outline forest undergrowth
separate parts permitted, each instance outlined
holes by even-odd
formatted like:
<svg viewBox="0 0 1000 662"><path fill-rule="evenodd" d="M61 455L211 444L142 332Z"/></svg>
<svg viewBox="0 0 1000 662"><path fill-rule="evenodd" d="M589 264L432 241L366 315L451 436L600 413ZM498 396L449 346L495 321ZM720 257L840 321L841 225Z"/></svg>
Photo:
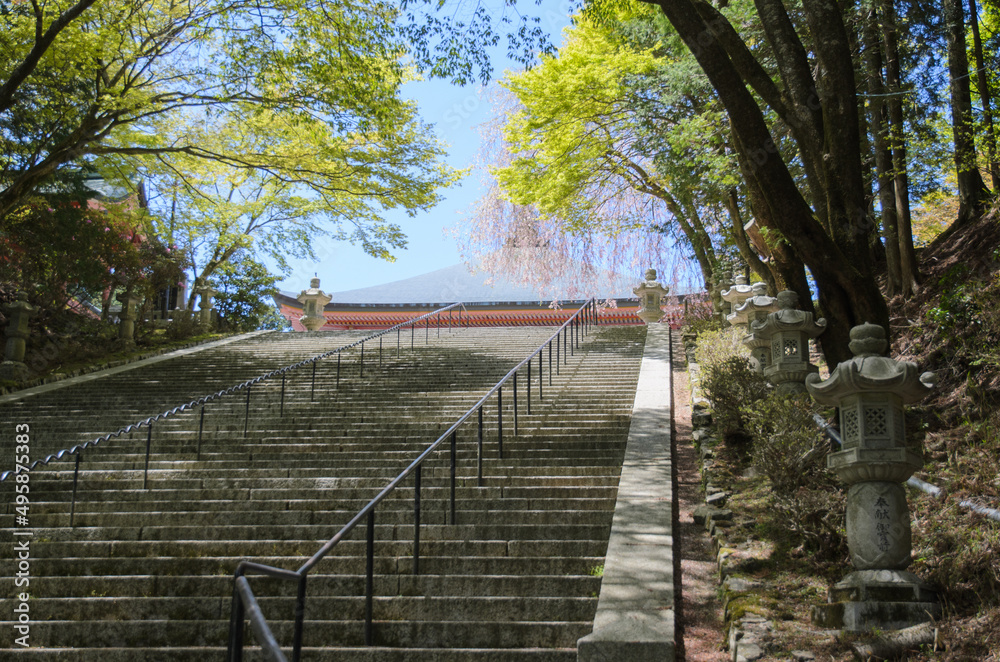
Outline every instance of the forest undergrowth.
<svg viewBox="0 0 1000 662"><path fill-rule="evenodd" d="M945 496L937 498L909 489L913 542L911 570L938 591L943 608L936 645L926 645L895 658L918 662L934 660L1000 662L1000 523L958 506L963 499L1000 510L1000 210L996 209L921 252L923 282L916 296L890 298L891 357L915 362L922 371L934 371L939 378L934 392L907 412L907 443L922 452L925 466L915 475L945 490ZM702 387L713 406L716 431L721 437L714 472L732 493L729 505L737 515L729 539L748 559L736 567L745 577L760 579L766 588L740 607L774 621L774 659L789 658L792 649L812 650L820 660L853 660L849 637L830 636L810 623L810 606L826 601L826 588L850 571L843 521L844 489L825 467L826 446L814 427L801 423L815 410L831 418L833 412L819 410L805 398L790 400L764 394L745 361L718 347L702 353L702 340L735 346L725 330L699 334L699 354L724 366L725 379L712 379L712 370L704 370Z"/></svg>

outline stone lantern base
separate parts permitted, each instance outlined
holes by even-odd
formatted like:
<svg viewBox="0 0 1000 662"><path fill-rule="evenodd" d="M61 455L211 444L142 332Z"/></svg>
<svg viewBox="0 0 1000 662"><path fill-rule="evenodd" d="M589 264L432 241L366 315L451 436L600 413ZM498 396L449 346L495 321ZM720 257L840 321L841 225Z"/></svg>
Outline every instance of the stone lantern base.
<svg viewBox="0 0 1000 662"><path fill-rule="evenodd" d="M856 632L878 629L887 630L898 630L941 618L942 612L936 593L911 572L896 570L863 570L850 573L829 590L829 604L813 606L811 615L813 623L821 627Z"/></svg>
<svg viewBox="0 0 1000 662"><path fill-rule="evenodd" d="M28 367L25 363L18 361L3 361L0 365L0 380L22 382L27 380L30 374Z"/></svg>
<svg viewBox="0 0 1000 662"><path fill-rule="evenodd" d="M317 331L325 325L327 321L324 316L314 315L308 315L303 317L298 321L309 331Z"/></svg>

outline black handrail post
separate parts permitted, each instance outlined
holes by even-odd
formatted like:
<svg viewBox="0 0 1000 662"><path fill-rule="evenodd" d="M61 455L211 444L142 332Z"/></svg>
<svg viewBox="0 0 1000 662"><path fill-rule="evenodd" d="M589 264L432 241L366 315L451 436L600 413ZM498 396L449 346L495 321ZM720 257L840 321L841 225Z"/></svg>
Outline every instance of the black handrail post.
<svg viewBox="0 0 1000 662"><path fill-rule="evenodd" d="M421 497L421 486L422 464L418 464L415 470L414 518L414 546L413 575L419 574L420 544Z"/></svg>
<svg viewBox="0 0 1000 662"><path fill-rule="evenodd" d="M451 524L455 526L456 520L456 475L457 453L457 448L456 431L453 430L451 434L450 445L451 468L450 471L450 498Z"/></svg>
<svg viewBox="0 0 1000 662"><path fill-rule="evenodd" d="M205 407L207 403L203 403L201 408L200 415L198 437L196 457L197 460L200 460L200 453L201 449L204 425Z"/></svg>
<svg viewBox="0 0 1000 662"><path fill-rule="evenodd" d="M425 319L425 344L429 344L429 317Z"/></svg>
<svg viewBox="0 0 1000 662"><path fill-rule="evenodd" d="M373 594L374 588L373 584L374 564L374 537L375 529L374 508L368 511L367 520L366 568L366 579L365 588L366 592L365 615L364 637L366 646L373 646Z"/></svg>
<svg viewBox="0 0 1000 662"><path fill-rule="evenodd" d="M70 528L74 527L75 508L75 504L77 492L79 470L82 452L83 451L78 451L75 455L75 462L72 493L71 501L70 524Z"/></svg>
<svg viewBox="0 0 1000 662"><path fill-rule="evenodd" d="M538 355L539 361L539 400L543 400L543 383L544 379L543 368L543 358L542 353L540 350Z"/></svg>
<svg viewBox="0 0 1000 662"><path fill-rule="evenodd" d="M441 316L439 311L436 316L437 318L437 337L440 338L441 322Z"/></svg>
<svg viewBox="0 0 1000 662"><path fill-rule="evenodd" d="M400 343L401 327L397 326L397 358L401 357L400 356Z"/></svg>
<svg viewBox="0 0 1000 662"><path fill-rule="evenodd" d="M146 448L143 490L147 489L148 479L148 469L150 456L152 425L151 421L148 428Z"/></svg>
<svg viewBox="0 0 1000 662"><path fill-rule="evenodd" d="M381 368L383 365L383 338L381 335L379 338L379 367Z"/></svg>
<svg viewBox="0 0 1000 662"><path fill-rule="evenodd" d="M497 390L498 426L498 448L499 458L503 460L503 437L502 414L503 410L502 403L502 387Z"/></svg>
<svg viewBox="0 0 1000 662"><path fill-rule="evenodd" d="M549 379L549 385L552 386L552 342L553 341L549 340L548 345L548 355L549 371L548 375Z"/></svg>
<svg viewBox="0 0 1000 662"><path fill-rule="evenodd" d="M311 394L310 401L314 401L315 391L316 369L317 365L317 361L314 359L312 362L312 373L311 390Z"/></svg>
<svg viewBox="0 0 1000 662"><path fill-rule="evenodd" d="M338 351L337 356L338 361L337 362L337 368L336 385L339 390L340 379L341 365L341 353L342 352Z"/></svg>
<svg viewBox="0 0 1000 662"><path fill-rule="evenodd" d="M517 395L517 372L514 372L512 389L513 391L513 414L514 428L513 433L515 437L518 435L518 418Z"/></svg>
<svg viewBox="0 0 1000 662"><path fill-rule="evenodd" d="M303 632L305 608L307 573L302 573L299 580L295 608L295 618L293 634L293 641L292 662L299 662L301 655L301 651L303 639Z"/></svg>
<svg viewBox="0 0 1000 662"><path fill-rule="evenodd" d="M415 322L411 321L410 327L411 329L411 350L414 349L414 342L415 326L416 326Z"/></svg>
<svg viewBox="0 0 1000 662"><path fill-rule="evenodd" d="M530 415L531 413L531 369L532 363L530 359L527 362L527 377L525 391L526 389L527 403L527 414Z"/></svg>
<svg viewBox="0 0 1000 662"><path fill-rule="evenodd" d="M482 488L483 476L483 410L481 405L478 409L478 449L477 453L478 473L478 486Z"/></svg>
<svg viewBox="0 0 1000 662"><path fill-rule="evenodd" d="M560 374L561 354L561 334L557 330L556 337L556 370L557 374ZM550 342L550 353L551 351L551 340Z"/></svg>
<svg viewBox="0 0 1000 662"><path fill-rule="evenodd" d="M359 377L363 379L364 369L364 342L362 342L360 348L360 370Z"/></svg>
<svg viewBox="0 0 1000 662"><path fill-rule="evenodd" d="M283 417L284 404L285 396L286 376L284 372L282 374L281 392L280 405L280 416Z"/></svg>
<svg viewBox="0 0 1000 662"><path fill-rule="evenodd" d="M248 424L250 405L251 390L251 386L247 385L247 392L245 417L245 421L244 440L248 434Z"/></svg>
<svg viewBox="0 0 1000 662"><path fill-rule="evenodd" d="M449 333L453 332L452 331L452 315L454 311L452 308L449 308Z"/></svg>

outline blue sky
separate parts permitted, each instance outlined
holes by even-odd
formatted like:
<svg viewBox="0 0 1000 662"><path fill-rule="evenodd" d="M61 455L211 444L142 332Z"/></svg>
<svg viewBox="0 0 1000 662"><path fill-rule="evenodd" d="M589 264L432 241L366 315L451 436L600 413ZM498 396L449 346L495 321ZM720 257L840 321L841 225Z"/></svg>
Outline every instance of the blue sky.
<svg viewBox="0 0 1000 662"><path fill-rule="evenodd" d="M365 255L362 249L349 243L323 239L316 242L316 260L291 260L291 275L278 283L278 289L297 292L305 288L315 272L320 277L322 290L334 292L378 285L416 276L461 262L455 239L446 235L445 230L456 225L464 211L480 196L480 173L472 172L458 185L442 191L443 199L434 209L411 218L404 213L386 213L386 219L399 224L408 238L408 248L396 253L396 261L391 263ZM456 168L467 168L475 158L479 143L476 127L488 118L491 110L488 103L482 99L479 85L459 87L437 79L407 84L404 94L417 101L424 121L434 125L438 136L447 146L449 164ZM560 31L569 24L568 2L563 1L558 4L552 3L541 11L542 25L550 31L552 43L561 43ZM505 69L511 66L502 47L492 53L495 77L501 77Z"/></svg>

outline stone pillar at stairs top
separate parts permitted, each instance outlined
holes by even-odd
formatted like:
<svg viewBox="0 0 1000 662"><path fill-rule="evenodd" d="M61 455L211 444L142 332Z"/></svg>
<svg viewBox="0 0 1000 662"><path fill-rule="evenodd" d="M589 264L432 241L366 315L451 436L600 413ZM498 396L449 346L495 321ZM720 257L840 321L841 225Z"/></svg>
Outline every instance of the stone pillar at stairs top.
<svg viewBox="0 0 1000 662"><path fill-rule="evenodd" d="M300 292L296 299L303 304L304 316L299 320L308 331L316 331L322 328L326 323L326 319L323 313L324 306L331 301L332 297L320 289L320 280L317 276L310 280L310 287Z"/></svg>
<svg viewBox="0 0 1000 662"><path fill-rule="evenodd" d="M655 269L648 269L645 273L645 281L632 291L639 298L641 307L637 315L647 324L657 322L662 318L663 314L661 307L662 300L670 289L656 281L657 273Z"/></svg>
<svg viewBox="0 0 1000 662"><path fill-rule="evenodd" d="M910 516L903 484L922 464L921 455L906 445L903 405L921 400L932 388L935 380L933 373L919 374L915 363L896 361L883 355L888 345L883 327L866 323L852 328L850 347L855 357L838 365L827 380L809 374L806 385L816 402L839 407L843 449L828 456L828 465L847 485L846 530L854 570L830 590L830 606L816 608L818 613L836 611L843 629L858 630L873 628L898 629L924 622L941 613L934 593L907 569L911 561Z"/></svg>

